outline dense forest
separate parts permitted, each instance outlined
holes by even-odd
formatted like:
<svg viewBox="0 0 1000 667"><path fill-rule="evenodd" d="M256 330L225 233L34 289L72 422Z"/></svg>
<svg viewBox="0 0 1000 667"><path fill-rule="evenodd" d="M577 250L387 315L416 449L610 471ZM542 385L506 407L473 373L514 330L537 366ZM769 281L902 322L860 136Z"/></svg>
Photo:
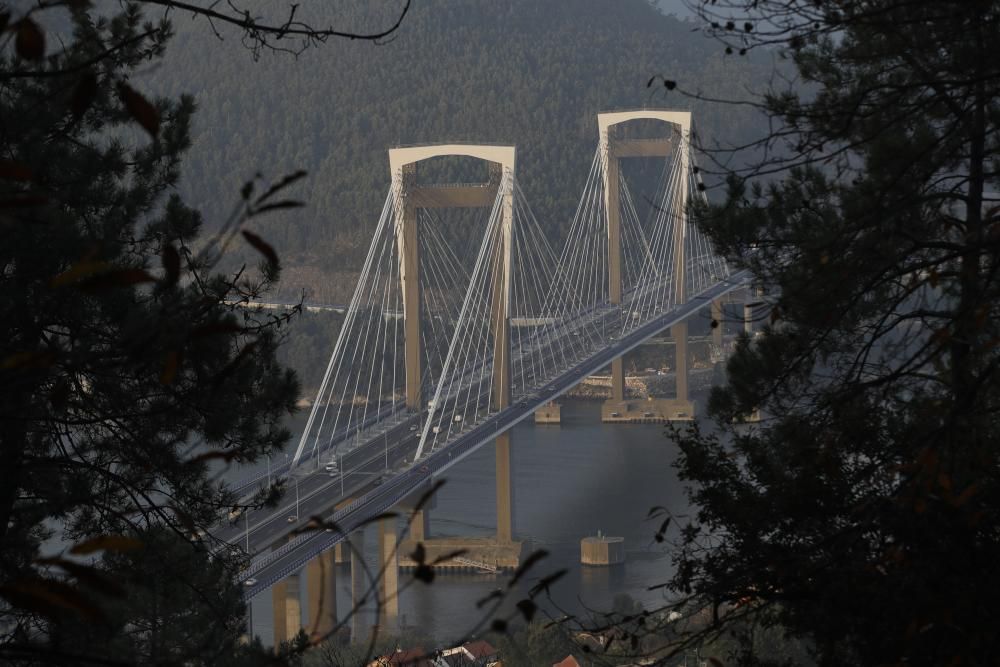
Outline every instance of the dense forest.
<svg viewBox="0 0 1000 667"><path fill-rule="evenodd" d="M772 71L770 58L727 56L718 44L701 36L692 24L664 14L644 0L576 0L569 2L462 0L423 0L414 3L399 32L384 45L335 40L297 55L267 54L255 60L237 37L220 28L221 40L204 24L173 17L178 31L163 65L147 83L163 95L193 94L198 106L193 122L193 146L185 163L181 191L202 213L209 228L226 219L242 184L259 171L270 178L302 168L310 172L302 193L307 207L271 217L258 231L279 251L284 269L279 297L347 303L389 185L387 149L395 145L448 141L512 143L518 147L518 181L556 246L575 209L597 142L596 113L603 110L646 106L694 109L698 136L705 143L736 142L759 133L761 119L738 107L700 102L648 83L655 74L678 80L685 89L716 97L738 98ZM307 388L318 382L316 357L332 349L333 335L324 318L306 317L291 331L285 353ZM363 27L378 24L382 17L368 2L338 4L335 18L339 25ZM378 6L390 17L396 8L392 2Z"/></svg>

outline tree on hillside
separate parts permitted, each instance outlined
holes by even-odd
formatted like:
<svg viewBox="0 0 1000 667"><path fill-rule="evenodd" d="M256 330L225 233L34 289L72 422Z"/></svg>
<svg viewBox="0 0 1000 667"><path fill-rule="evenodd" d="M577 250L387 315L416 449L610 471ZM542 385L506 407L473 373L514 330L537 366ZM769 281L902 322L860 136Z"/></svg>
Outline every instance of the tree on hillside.
<svg viewBox="0 0 1000 667"><path fill-rule="evenodd" d="M692 430L682 437L679 469L699 510L695 521L681 527L672 589L706 609L710 634L745 621L779 626L811 643L821 664L971 665L995 663L1000 511L1000 422L1000 304L1000 208L997 203L1000 111L1000 67L994 53L1000 30L1000 3L993 0L708 0L692 4L729 53L768 48L795 63L804 92L774 90L761 101L778 128L764 142L785 156L731 177L725 202L697 211L699 222L734 264L748 268L773 297L762 337L742 340L728 365L728 385L712 393L709 409L720 431L712 434ZM743 417L759 407L765 419L759 424L743 424ZM755 664L749 638L739 656L742 664Z"/></svg>
<svg viewBox="0 0 1000 667"><path fill-rule="evenodd" d="M75 662L102 661L110 657L125 664L172 664L249 665L262 663L266 654L258 644L243 648L239 645L246 630L241 586L221 583L232 579L232 571L226 559L206 560L201 552L160 526L133 534L140 544L134 550L105 552L100 562L100 573L118 584L127 594L107 596L108 589L83 582L81 588L91 599L104 602L100 608L104 618L101 623L66 622L55 625L50 640L56 653L72 657Z"/></svg>
<svg viewBox="0 0 1000 667"><path fill-rule="evenodd" d="M285 195L302 173L269 182L258 175L244 185L232 215L211 239L198 238L202 218L174 192L195 106L191 98L148 100L133 80L140 70L159 60L172 33L168 20L148 21L141 4L179 8L216 21L223 10L170 2L124 3L103 11L82 2L39 3L18 12L0 7L0 379L0 659L6 664L219 664L246 660L261 647L240 644L245 606L234 574L246 558L205 535L236 501L217 475L220 465L250 462L281 450L289 437L281 419L293 409L299 386L293 373L275 361L285 317L260 315L231 304L263 295L277 282L281 269L276 251L251 228L261 215L302 205ZM247 15L232 19L257 47L285 37L320 40L341 33L287 20L274 29ZM238 242L260 253L260 265L224 275L215 268L225 251Z"/></svg>

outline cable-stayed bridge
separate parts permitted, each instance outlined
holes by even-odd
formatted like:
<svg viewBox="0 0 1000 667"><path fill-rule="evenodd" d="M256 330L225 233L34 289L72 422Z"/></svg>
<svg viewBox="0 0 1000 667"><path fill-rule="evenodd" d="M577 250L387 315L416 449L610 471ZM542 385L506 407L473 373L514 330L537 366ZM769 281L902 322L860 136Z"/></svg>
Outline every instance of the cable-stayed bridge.
<svg viewBox="0 0 1000 667"><path fill-rule="evenodd" d="M518 185L514 147L449 143L389 150L392 181L356 288L306 426L291 462L267 475L285 477L288 490L277 511L250 512L216 528L212 536L248 551L252 560L241 576L249 599L273 585L276 618L298 615L297 582L291 590L285 580L308 564L309 587L333 596L330 549L386 512L426 490L434 478L483 445L495 441L497 464L497 546L513 545L509 429L589 376L611 365L612 395L605 414L617 417L626 407L622 355L669 327L677 344L677 398L656 405L663 419L691 419L695 409L687 397L686 319L711 303L714 317L723 296L746 285L748 275L733 272L687 217L689 202L701 191L690 148L690 112L639 110L599 114L599 140L586 184L561 252L555 253ZM430 185L417 180L417 164L448 155L484 160L489 170L486 182ZM648 214L641 217L619 163L631 157L660 158L663 164ZM396 613L396 522L380 518L380 544L385 566L379 582L384 613L391 618ZM623 131L634 121L656 121L661 132L652 138L633 138ZM485 215L457 229L444 220L451 209L481 210ZM298 532L312 515L322 518L330 527ZM293 620L276 629L276 641L296 631ZM258 475L236 487L250 493L262 481ZM333 627L328 617L318 628Z"/></svg>

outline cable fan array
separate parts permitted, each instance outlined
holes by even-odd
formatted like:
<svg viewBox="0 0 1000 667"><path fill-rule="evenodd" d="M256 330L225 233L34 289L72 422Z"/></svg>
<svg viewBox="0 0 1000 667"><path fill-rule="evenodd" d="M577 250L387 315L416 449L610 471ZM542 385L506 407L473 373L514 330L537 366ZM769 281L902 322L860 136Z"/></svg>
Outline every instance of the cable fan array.
<svg viewBox="0 0 1000 667"><path fill-rule="evenodd" d="M618 174L621 281L620 304L611 304L609 273L609 225L604 183L608 172L607 155L598 147L589 176L553 279L553 289L547 300L546 316L577 326L573 337L577 356L588 352L613 337L623 335L692 298L730 275L730 269L723 259L714 254L710 243L694 225L687 222L686 210L689 193L700 192L694 170L683 171L689 159L687 142L678 142L675 152L665 160L656 198L652 200L649 219L640 221L632 195L623 174Z"/></svg>
<svg viewBox="0 0 1000 667"><path fill-rule="evenodd" d="M389 191L356 288L291 467L307 461L319 462L350 451L411 417L404 404L405 387L403 298L397 222L402 204L400 193ZM468 274L442 233L442 224L430 211L421 208L418 212L421 355L421 385L425 393L431 393L441 372L468 282Z"/></svg>
<svg viewBox="0 0 1000 667"><path fill-rule="evenodd" d="M480 424L482 420L534 391L560 368L560 361L553 356L550 344L553 321L543 314L556 260L549 244L512 173L503 174L498 196L490 215L442 374L435 393L428 404L428 412L417 453L417 458Z"/></svg>

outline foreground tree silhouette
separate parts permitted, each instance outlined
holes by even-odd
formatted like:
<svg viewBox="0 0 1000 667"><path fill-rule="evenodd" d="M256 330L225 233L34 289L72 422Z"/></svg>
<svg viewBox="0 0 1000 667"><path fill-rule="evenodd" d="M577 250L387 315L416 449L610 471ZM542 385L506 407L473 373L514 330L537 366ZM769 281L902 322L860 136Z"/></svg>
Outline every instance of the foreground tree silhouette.
<svg viewBox="0 0 1000 667"><path fill-rule="evenodd" d="M198 240L201 218L173 192L187 140L193 100L147 100L129 78L162 55L171 26L146 21L137 5L115 6L107 17L85 3L39 5L24 15L0 14L0 220L0 556L0 662L12 663L123 664L219 664L261 652L259 647L239 645L244 604L233 575L244 557L202 537L236 500L215 475L221 464L250 461L281 450L289 435L281 424L299 394L294 374L276 363L277 330L287 318L262 318L228 304L264 293L280 275L277 253L250 228L256 216L300 205L284 195L302 173L268 184L257 179L245 185L233 216L213 238ZM214 269L225 248L238 241L261 256L260 267L225 276ZM54 41L38 13L67 11L68 20ZM49 54L47 41L61 46Z"/></svg>
<svg viewBox="0 0 1000 667"><path fill-rule="evenodd" d="M761 337L742 340L728 366L729 384L711 396L710 409L722 435L691 432L681 439L680 474L692 484L692 499L700 508L696 520L682 527L672 587L706 608L711 633L748 618L810 640L821 664L889 665L991 664L996 661L1000 496L998 472L1000 388L998 157L1000 63L993 54L1000 31L1000 3L984 0L911 0L769 1L715 0L695 4L706 24L731 53L767 46L793 61L807 92L775 91L762 105L780 127L764 143L785 156L731 177L725 203L699 211L700 222L731 260L749 269L774 297ZM743 417L759 407L764 417L760 424L742 425ZM748 634L741 660L754 663Z"/></svg>

